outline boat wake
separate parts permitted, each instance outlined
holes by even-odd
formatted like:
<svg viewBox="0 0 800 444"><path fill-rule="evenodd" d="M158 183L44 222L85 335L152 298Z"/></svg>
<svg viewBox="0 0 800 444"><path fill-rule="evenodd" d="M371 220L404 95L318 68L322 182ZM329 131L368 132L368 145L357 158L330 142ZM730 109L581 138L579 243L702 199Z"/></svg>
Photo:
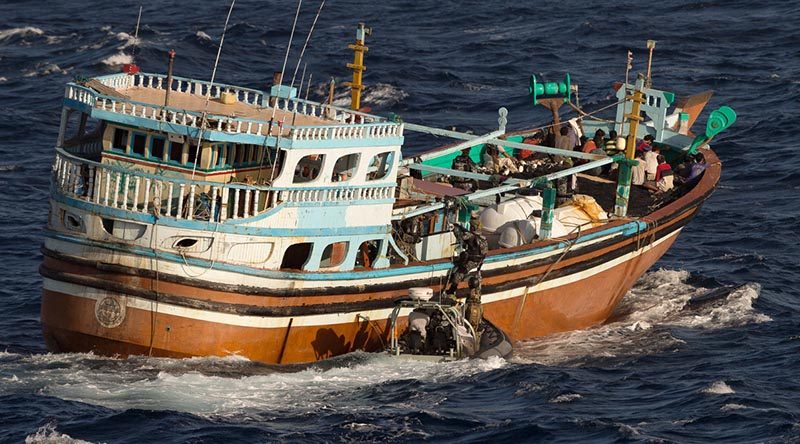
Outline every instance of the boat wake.
<svg viewBox="0 0 800 444"><path fill-rule="evenodd" d="M450 382L507 366L508 362L499 358L484 360L466 360L447 364L398 360L386 355L357 352L318 364L287 368L263 365L239 357L179 359L136 357L121 359L102 357L91 354L54 354L26 355L6 352L0 354L0 396L12 393L32 393L119 410L137 409L185 412L211 418L249 417L264 412L304 412L327 409L345 399L356 410L363 399L363 409L372 409L369 395L358 396L360 389L369 392L384 383Z"/></svg>
<svg viewBox="0 0 800 444"><path fill-rule="evenodd" d="M691 285L689 272L661 269L644 275L625 297L607 322L597 327L585 330L561 333L515 344L512 362L578 366L597 359L660 353L678 348L685 342L670 333L670 327L717 329L770 321L770 317L756 311L752 304L759 297L761 286L753 282L736 287L725 287L715 291L717 297L704 299L709 289Z"/></svg>

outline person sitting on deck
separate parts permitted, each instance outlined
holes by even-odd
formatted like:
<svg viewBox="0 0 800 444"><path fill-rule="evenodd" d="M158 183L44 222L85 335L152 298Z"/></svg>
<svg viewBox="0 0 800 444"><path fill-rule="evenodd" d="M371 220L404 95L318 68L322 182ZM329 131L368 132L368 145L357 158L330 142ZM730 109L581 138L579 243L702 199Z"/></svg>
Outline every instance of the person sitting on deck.
<svg viewBox="0 0 800 444"><path fill-rule="evenodd" d="M570 131L567 126L563 126L559 129L559 133L556 139L556 143L555 147L560 149L572 151L574 148L574 144L570 135Z"/></svg>
<svg viewBox="0 0 800 444"><path fill-rule="evenodd" d="M700 176L707 168L707 164L702 153L698 153L694 156L694 160L691 166L690 174L688 178L688 182L694 180Z"/></svg>
<svg viewBox="0 0 800 444"><path fill-rule="evenodd" d="M513 160L505 151L502 147L491 144L487 144L483 156L483 165L493 173L507 174L508 173L518 173L519 170Z"/></svg>
<svg viewBox="0 0 800 444"><path fill-rule="evenodd" d="M595 133L594 138L583 145L582 151L586 153L591 153L595 149L604 147L604 139L605 133L602 129L598 129Z"/></svg>
<svg viewBox="0 0 800 444"><path fill-rule="evenodd" d="M632 185L644 185L646 175L645 171L645 167L644 152L637 151L635 155L635 160L638 162L637 165L631 167L631 181Z"/></svg>
<svg viewBox="0 0 800 444"><path fill-rule="evenodd" d="M638 152L644 152L646 147L652 147L652 144L654 140L654 136L653 136L649 134L644 136L643 140L637 145L636 150Z"/></svg>
<svg viewBox="0 0 800 444"><path fill-rule="evenodd" d="M461 150L461 154L454 158L451 165L451 169L459 171L474 173L477 172L478 168L477 164L470 158L470 148L465 148ZM469 191L473 191L478 188L474 180L468 178L455 176L450 176L450 183L454 186Z"/></svg>
<svg viewBox="0 0 800 444"><path fill-rule="evenodd" d="M671 190L674 186L674 175L670 165L666 161L664 155L658 155L657 159L659 164L658 165L655 178L656 186L660 192L665 192Z"/></svg>
<svg viewBox="0 0 800 444"><path fill-rule="evenodd" d="M540 130L530 137L523 139L522 143L529 144L537 145L541 145L544 139L544 135ZM518 160L528 160L536 153L530 150L521 149L517 149L515 156Z"/></svg>
<svg viewBox="0 0 800 444"><path fill-rule="evenodd" d="M645 160L646 180L651 181L655 181L657 166L658 168L658 161L657 159L660 154L660 149L656 146L647 146L643 149L645 149L644 160Z"/></svg>

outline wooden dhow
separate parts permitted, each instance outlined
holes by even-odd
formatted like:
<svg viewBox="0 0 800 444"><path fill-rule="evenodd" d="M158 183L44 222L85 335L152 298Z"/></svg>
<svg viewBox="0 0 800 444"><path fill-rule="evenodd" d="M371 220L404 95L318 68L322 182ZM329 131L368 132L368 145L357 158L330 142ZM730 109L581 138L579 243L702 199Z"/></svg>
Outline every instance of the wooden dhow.
<svg viewBox="0 0 800 444"><path fill-rule="evenodd" d="M389 338L388 321L398 299L406 296L409 288L426 287L441 295L452 280L458 240L452 229L454 222L486 237L489 249L479 268L483 316L515 341L592 326L605 321L634 282L666 252L719 182L721 163L706 142L735 118L725 110L710 119L706 133L694 138L680 124L700 113L674 107L674 94L644 86L644 81L619 86L616 123L584 117L575 125L586 134L615 129L630 136L627 155L605 156L524 143L533 130L506 134L504 109L500 110L498 130L479 136L416 125L363 112L298 98L294 89L279 85L268 91L133 70L67 84L52 176L49 217L43 248L42 324L47 347L54 352L88 352L124 356L135 354L175 357L240 355L255 361L278 364L311 362L358 350L383 350ZM671 153L673 164L698 150L706 157L704 174L647 208L634 208L629 201L633 143L647 135ZM575 165L528 177L452 169L453 158L463 151L477 161L488 144L577 159ZM476 223L487 210L499 212L504 204L525 206L523 218L534 231L515 245L501 242L500 231ZM457 138L461 142L411 158L402 158L403 133L410 130ZM576 175L607 196L555 206L553 182ZM567 81L530 87L533 99L567 102L571 87ZM612 164L620 166L617 183L581 173ZM456 300L467 297L469 282L457 282ZM590 215L585 206L602 209L602 215Z"/></svg>

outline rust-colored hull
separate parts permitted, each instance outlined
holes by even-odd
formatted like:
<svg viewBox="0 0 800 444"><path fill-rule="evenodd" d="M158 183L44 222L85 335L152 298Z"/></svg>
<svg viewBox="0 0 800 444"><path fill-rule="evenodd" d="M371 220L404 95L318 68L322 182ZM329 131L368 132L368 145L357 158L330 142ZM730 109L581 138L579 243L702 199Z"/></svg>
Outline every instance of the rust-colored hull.
<svg viewBox="0 0 800 444"><path fill-rule="evenodd" d="M364 285L361 291L306 293L289 297L279 294L246 294L138 275L138 271L102 266L46 250L41 272L45 278L41 312L44 335L49 349L58 352L93 352L106 355L146 354L171 357L240 355L255 361L281 364L311 362L358 350L376 351L381 349L388 336L387 319L395 299L414 283L399 279L394 285ZM606 320L620 300L639 277L663 255L714 188L719 178L720 166L713 152L706 150L706 157L710 164L700 183L688 194L641 220L647 229L584 249L559 259L506 267L486 273L483 282L486 317L516 341L564 331L586 328ZM542 246L535 244L512 249L511 253ZM630 221L616 221L608 225L622 225ZM439 283L430 281L429 286L439 289Z"/></svg>

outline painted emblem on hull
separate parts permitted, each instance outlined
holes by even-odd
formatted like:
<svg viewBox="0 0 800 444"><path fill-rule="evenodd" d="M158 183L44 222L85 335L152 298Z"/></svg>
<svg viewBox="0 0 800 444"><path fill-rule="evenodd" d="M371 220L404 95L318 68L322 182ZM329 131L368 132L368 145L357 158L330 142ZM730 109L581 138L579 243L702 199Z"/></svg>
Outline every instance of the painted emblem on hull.
<svg viewBox="0 0 800 444"><path fill-rule="evenodd" d="M116 296L105 296L97 301L95 307L95 315L98 322L103 326L107 328L114 328L118 326L124 321L126 313L126 302L123 298Z"/></svg>

